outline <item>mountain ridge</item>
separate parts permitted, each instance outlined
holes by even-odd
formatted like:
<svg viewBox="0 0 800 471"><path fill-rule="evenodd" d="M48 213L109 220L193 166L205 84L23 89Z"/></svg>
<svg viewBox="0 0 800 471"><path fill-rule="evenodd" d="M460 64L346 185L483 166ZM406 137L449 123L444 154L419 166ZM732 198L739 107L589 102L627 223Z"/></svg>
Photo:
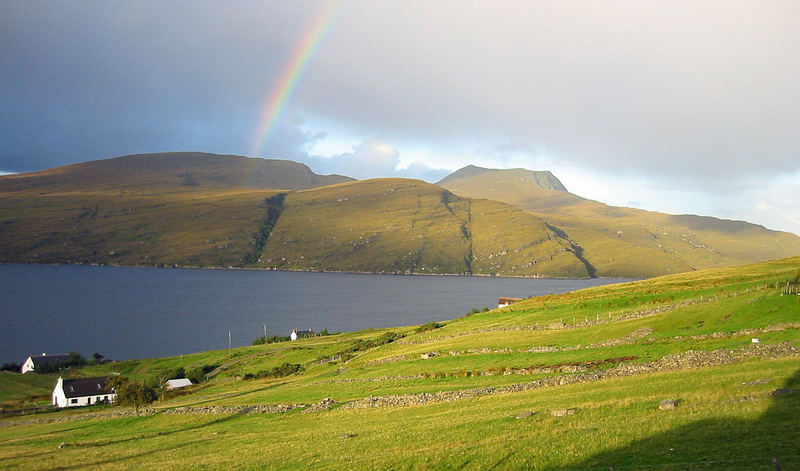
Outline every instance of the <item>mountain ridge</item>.
<svg viewBox="0 0 800 471"><path fill-rule="evenodd" d="M611 206L566 192L559 192L519 181L517 170L486 169L482 172L472 169L453 178L445 177L442 186L459 195L474 198L487 198L507 203L536 215L560 230L578 247L586 258L597 270L598 276L648 276L762 261L800 254L800 236L786 232L775 231L744 221L736 221L696 215L673 215L638 209Z"/></svg>
<svg viewBox="0 0 800 471"><path fill-rule="evenodd" d="M32 173L0 176L0 262L33 263L82 263L157 266L226 267L403 273L438 273L560 277L617 277L638 278L775 259L800 254L800 237L741 221L727 221L705 216L673 215L607 205L571 194L552 173L517 169L502 170L468 166L433 184L417 180L389 178L358 181L341 175L316 175L308 166L296 162L190 152L133 155L55 168Z"/></svg>
<svg viewBox="0 0 800 471"><path fill-rule="evenodd" d="M226 188L272 189L299 190L356 180L349 177L338 175L317 175L305 164L287 160L254 158L232 155L197 152L165 152L146 154L134 154L73 164L29 173L5 175L0 178L0 190L20 191L32 188L45 188L56 190L65 187L71 191L78 182L84 190L109 190L135 188L147 185L161 189L168 186L172 190L188 189L192 187L221 189Z"/></svg>
<svg viewBox="0 0 800 471"><path fill-rule="evenodd" d="M522 168L506 169L491 169L472 165L468 165L452 173L435 183L436 185L441 186L451 181L475 176L493 172L514 172L521 181L524 182L535 184L545 189L568 192L566 188L558 178L549 171L535 171Z"/></svg>

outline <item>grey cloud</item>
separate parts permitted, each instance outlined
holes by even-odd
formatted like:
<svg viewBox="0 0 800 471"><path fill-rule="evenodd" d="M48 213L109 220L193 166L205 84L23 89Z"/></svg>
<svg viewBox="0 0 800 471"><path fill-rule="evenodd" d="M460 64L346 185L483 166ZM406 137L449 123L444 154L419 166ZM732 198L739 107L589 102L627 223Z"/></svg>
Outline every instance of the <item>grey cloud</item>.
<svg viewBox="0 0 800 471"><path fill-rule="evenodd" d="M409 143L443 155L465 154L463 165L471 163L464 149L487 149L501 165L513 152L529 155L532 162L549 159L611 173L643 174L663 182L700 188L735 181L749 181L800 169L800 90L794 83L800 74L800 5L796 2L681 1L541 2L386 1L358 0L342 3L337 18L288 104L287 113L259 155L326 164L323 159L308 155L309 144L322 137L300 131L297 123L307 117L335 123L356 137L379 136L400 149ZM0 5L4 19L0 39L0 168L8 171L31 170L64 163L145 151L192 150L245 154L250 148L266 101L319 10L321 2L237 2L223 7L213 1L137 2L74 1L63 3L9 0ZM354 167L368 146L327 162L341 165L333 172L377 176L404 174L387 160ZM434 159L409 168L404 175L436 175Z"/></svg>
<svg viewBox="0 0 800 471"><path fill-rule="evenodd" d="M358 179L367 179L379 176L391 176L395 174L396 168L400 161L398 151L388 144L378 139L365 139L358 145L353 147L352 151L328 157L308 155L300 159L307 163L318 173L340 173Z"/></svg>

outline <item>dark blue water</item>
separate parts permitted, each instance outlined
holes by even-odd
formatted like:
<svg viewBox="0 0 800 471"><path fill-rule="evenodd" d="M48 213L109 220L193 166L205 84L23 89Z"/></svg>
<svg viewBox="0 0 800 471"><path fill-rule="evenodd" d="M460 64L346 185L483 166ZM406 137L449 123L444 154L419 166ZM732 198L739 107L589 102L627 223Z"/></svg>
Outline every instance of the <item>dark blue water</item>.
<svg viewBox="0 0 800 471"><path fill-rule="evenodd" d="M228 347L228 331L234 346L248 345L263 334L263 325L267 325L268 335L288 335L293 328L335 331L350 331L373 327L403 326L459 317L475 307L495 307L499 296L523 297L568 291L622 280L565 280L440 276L404 276L233 270L198 270L47 265L0 265L0 362L21 362L30 354L80 352L87 357L97 351L112 360L174 355Z"/></svg>

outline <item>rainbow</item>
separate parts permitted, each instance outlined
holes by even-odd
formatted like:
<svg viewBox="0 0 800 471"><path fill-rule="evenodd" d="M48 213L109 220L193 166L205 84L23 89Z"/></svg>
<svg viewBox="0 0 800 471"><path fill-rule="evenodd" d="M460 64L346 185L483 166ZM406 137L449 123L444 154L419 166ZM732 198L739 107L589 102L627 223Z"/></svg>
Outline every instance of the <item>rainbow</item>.
<svg viewBox="0 0 800 471"><path fill-rule="evenodd" d="M269 138L286 109L288 103L309 65L334 23L342 0L324 2L314 20L295 48L262 110L249 155L256 156Z"/></svg>

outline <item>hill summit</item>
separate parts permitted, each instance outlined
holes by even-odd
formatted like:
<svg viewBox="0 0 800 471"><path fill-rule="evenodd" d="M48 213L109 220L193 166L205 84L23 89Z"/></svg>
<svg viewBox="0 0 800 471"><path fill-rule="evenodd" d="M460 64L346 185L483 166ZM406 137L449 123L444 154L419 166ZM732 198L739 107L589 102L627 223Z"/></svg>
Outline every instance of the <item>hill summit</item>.
<svg viewBox="0 0 800 471"><path fill-rule="evenodd" d="M438 184L458 195L471 198L483 198L506 203L539 217L571 243L574 249L587 263L592 273L597 276L644 277L755 262L800 254L800 237L790 233L769 230L759 225L744 222L689 215L678 216L637 209L611 206L575 195L562 188L531 183L535 175L550 173L515 169L506 170L466 167L441 180Z"/></svg>
<svg viewBox="0 0 800 471"><path fill-rule="evenodd" d="M516 180L518 184L533 184L545 189L567 192L567 188L549 171L534 171L520 168L512 169L491 169L469 165L454 172L435 184L441 186L445 186L449 183L457 180L481 176L482 177L489 173L502 174L503 178Z"/></svg>
<svg viewBox="0 0 800 471"><path fill-rule="evenodd" d="M434 185L411 179L376 179L359 181L340 175L318 175L301 162L188 152L123 156L24 174L0 176L0 263L74 263L153 266L234 267L400 273L434 273L545 277L647 277L775 259L800 254L800 237L744 222L688 215L678 216L607 205L571 194L551 172L520 169L490 169L467 165Z"/></svg>

